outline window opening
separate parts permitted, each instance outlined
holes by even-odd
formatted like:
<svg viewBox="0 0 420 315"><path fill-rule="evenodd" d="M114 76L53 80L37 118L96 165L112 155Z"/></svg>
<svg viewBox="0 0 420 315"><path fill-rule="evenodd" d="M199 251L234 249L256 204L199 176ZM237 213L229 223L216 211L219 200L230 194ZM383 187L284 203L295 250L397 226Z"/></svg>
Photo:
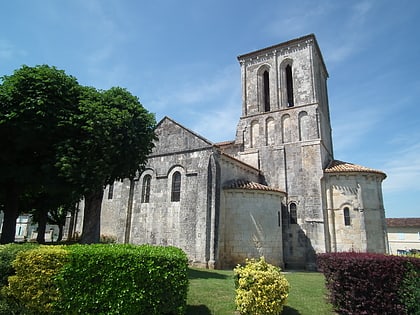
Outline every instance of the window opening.
<svg viewBox="0 0 420 315"><path fill-rule="evenodd" d="M113 183L111 184L109 184L108 191L108 199L113 199L113 195L114 185Z"/></svg>
<svg viewBox="0 0 420 315"><path fill-rule="evenodd" d="M270 111L270 100L269 81L269 75L268 71L264 71L263 76L263 93L264 111L266 112Z"/></svg>
<svg viewBox="0 0 420 315"><path fill-rule="evenodd" d="M142 191L141 202L144 203L149 203L150 199L151 180L151 175L145 175L143 179Z"/></svg>
<svg viewBox="0 0 420 315"><path fill-rule="evenodd" d="M286 81L287 97L287 101L288 107L293 107L294 105L293 89L292 70L290 65L287 65L285 69L286 75Z"/></svg>
<svg viewBox="0 0 420 315"><path fill-rule="evenodd" d="M289 207L290 215L290 224L297 224L297 208L296 203L290 203Z"/></svg>
<svg viewBox="0 0 420 315"><path fill-rule="evenodd" d="M181 182L181 175L178 171L174 173L172 177L172 186L171 197L171 201L180 201Z"/></svg>
<svg viewBox="0 0 420 315"><path fill-rule="evenodd" d="M345 226L349 226L351 222L350 221L350 211L348 207L345 207L343 211L344 213L344 220Z"/></svg>

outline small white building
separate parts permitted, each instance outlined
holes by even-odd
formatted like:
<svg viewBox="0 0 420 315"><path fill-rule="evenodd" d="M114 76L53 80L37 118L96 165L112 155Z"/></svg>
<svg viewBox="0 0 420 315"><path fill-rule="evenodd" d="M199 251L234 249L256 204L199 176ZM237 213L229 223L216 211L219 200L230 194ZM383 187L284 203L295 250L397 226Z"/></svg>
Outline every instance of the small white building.
<svg viewBox="0 0 420 315"><path fill-rule="evenodd" d="M413 249L420 250L420 218L386 218L389 250L389 254L405 254L409 251Z"/></svg>

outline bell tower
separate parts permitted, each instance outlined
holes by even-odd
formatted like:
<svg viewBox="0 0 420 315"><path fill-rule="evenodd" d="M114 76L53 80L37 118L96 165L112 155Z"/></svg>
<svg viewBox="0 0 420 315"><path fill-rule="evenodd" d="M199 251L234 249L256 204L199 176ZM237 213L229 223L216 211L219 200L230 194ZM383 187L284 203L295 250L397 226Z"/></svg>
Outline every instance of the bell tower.
<svg viewBox="0 0 420 315"><path fill-rule="evenodd" d="M327 82L328 74L315 36L311 34L306 36L238 56L241 68L242 96L242 115L238 123L235 144L242 148L236 157L260 169L264 174L265 184L284 190L287 194L287 201L282 210L284 253L284 261L290 266L302 267L299 263L312 264L315 251L325 252L328 242L325 235L326 215L323 209L324 199L321 181L324 169L333 159L333 152L327 90Z"/></svg>

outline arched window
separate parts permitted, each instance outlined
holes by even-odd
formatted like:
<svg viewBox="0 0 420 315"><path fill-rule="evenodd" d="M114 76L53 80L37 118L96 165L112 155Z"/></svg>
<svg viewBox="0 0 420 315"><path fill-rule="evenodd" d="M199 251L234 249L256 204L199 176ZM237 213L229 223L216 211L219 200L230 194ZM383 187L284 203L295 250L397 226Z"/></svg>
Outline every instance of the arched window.
<svg viewBox="0 0 420 315"><path fill-rule="evenodd" d="M173 173L172 178L171 200L172 201L180 201L181 183L181 176L180 172L177 171Z"/></svg>
<svg viewBox="0 0 420 315"><path fill-rule="evenodd" d="M287 65L285 69L286 75L286 80L287 98L287 106L289 107L293 107L294 105L293 86L292 69L290 65Z"/></svg>
<svg viewBox="0 0 420 315"><path fill-rule="evenodd" d="M350 226L351 222L350 217L350 211L348 207L345 207L343 210L344 218L344 222L345 226Z"/></svg>
<svg viewBox="0 0 420 315"><path fill-rule="evenodd" d="M144 203L149 203L150 199L151 181L151 175L148 175L148 174L143 177L142 189L141 202Z"/></svg>
<svg viewBox="0 0 420 315"><path fill-rule="evenodd" d="M109 183L108 192L108 199L113 199L113 193L114 187L114 183L110 184Z"/></svg>
<svg viewBox="0 0 420 315"><path fill-rule="evenodd" d="M297 224L297 208L296 203L292 202L289 206L290 220L290 224Z"/></svg>
<svg viewBox="0 0 420 315"><path fill-rule="evenodd" d="M264 71L263 76L263 97L264 111L266 112L270 111L270 98L269 79L269 73L268 71Z"/></svg>

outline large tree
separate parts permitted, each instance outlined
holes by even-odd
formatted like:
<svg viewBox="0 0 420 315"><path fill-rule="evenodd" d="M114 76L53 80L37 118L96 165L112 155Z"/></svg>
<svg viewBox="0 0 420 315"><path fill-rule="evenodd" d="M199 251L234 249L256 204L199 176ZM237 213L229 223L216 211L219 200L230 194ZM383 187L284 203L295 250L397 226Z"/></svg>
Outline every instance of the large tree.
<svg viewBox="0 0 420 315"><path fill-rule="evenodd" d="M133 178L144 166L147 160L147 155L151 152L155 138L154 129L156 124L154 115L148 112L141 104L138 99L125 89L118 87L114 87L106 91L99 91L91 87L84 87L77 115L73 116L73 133L59 147L59 159L56 165L68 181L83 188L83 194L85 203L82 236L81 243L98 243L100 238L100 220L103 191L106 185L125 178Z"/></svg>
<svg viewBox="0 0 420 315"><path fill-rule="evenodd" d="M24 66L17 70L11 76L3 76L0 86L0 178L1 196L4 207L4 220L0 243L14 242L16 222L19 212L19 200L28 193L33 194L47 187L53 187L58 173L55 168L56 156L56 146L66 138L68 134L69 121L77 108L80 92L80 87L75 78L68 75L63 71L46 65L32 67Z"/></svg>

